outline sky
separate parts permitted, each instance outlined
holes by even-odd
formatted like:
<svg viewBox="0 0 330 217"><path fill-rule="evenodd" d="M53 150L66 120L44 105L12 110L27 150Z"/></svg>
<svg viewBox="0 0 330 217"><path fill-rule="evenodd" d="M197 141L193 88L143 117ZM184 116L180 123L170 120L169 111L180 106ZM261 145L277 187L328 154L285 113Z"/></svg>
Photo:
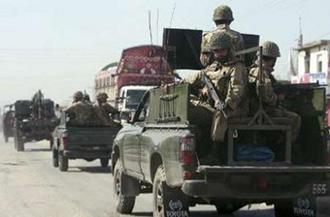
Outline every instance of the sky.
<svg viewBox="0 0 330 217"><path fill-rule="evenodd" d="M212 30L214 26L212 19L213 9L220 5L225 4L231 7L235 19L231 26L234 30L244 33L257 34L261 36L261 42L268 40L276 42L280 47L282 56L278 61L276 68L276 75L281 78L287 77L288 69L288 56L290 48L296 46L299 33L299 17L301 17L302 29L305 43L321 39L330 39L330 1L326 0L193 0L58 0L0 0L0 106L21 99L30 99L36 90L41 89L46 97L61 103L69 100L76 90L85 90L91 94L95 74L107 64L119 60L121 51L127 47L144 44L150 44L148 24L148 11L151 10L151 16L153 44L162 44L162 29L165 27L208 30ZM159 15L157 29L157 10Z"/></svg>

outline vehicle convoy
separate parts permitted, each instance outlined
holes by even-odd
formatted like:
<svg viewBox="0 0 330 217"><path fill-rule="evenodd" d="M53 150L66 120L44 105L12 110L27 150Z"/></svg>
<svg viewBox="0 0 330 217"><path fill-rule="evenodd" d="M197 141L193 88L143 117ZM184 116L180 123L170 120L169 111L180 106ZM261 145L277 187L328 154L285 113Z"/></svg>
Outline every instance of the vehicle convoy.
<svg viewBox="0 0 330 217"><path fill-rule="evenodd" d="M56 127L52 135L52 158L54 167L59 167L60 171L67 171L69 167L69 160L74 159L84 159L88 161L92 161L96 159L100 159L101 167L107 167L111 156L112 146L112 142L114 137L120 129L121 127L119 124L111 126L99 125L95 124L85 125L77 125L70 123L70 120L64 111L61 116L60 124Z"/></svg>
<svg viewBox="0 0 330 217"><path fill-rule="evenodd" d="M52 132L57 124L58 119L56 118L54 108L54 102L49 99L45 99L41 91L40 90L33 96L32 100L17 100L14 104L15 110L14 133L14 137L15 149L18 151L24 151L24 143L32 141L50 140Z"/></svg>
<svg viewBox="0 0 330 217"><path fill-rule="evenodd" d="M13 129L14 125L15 113L13 109L13 105L5 105L3 109L3 113L2 115L3 121L2 119L3 133L4 139L7 144L9 138L14 136L14 132Z"/></svg>
<svg viewBox="0 0 330 217"><path fill-rule="evenodd" d="M114 181L114 188L117 211L121 213L131 213L134 207L136 196L142 193L153 193L153 216L189 216L189 207L198 204L214 204L219 214L229 214L248 204L264 202L268 204L275 204L275 217L293 217L293 199L303 196L329 196L330 175L329 156L326 139L328 134L325 126L325 89L315 84L277 84L276 89L277 93L285 94L287 98L282 102L284 107L299 114L302 120L302 125L299 136L301 151L298 161L291 143L291 129L285 118L278 118L270 117L264 112L261 103L258 111L245 118L228 118L228 123L225 142L221 144L223 152L212 156L216 159L210 159L211 146L210 128L201 126L193 117L191 101L195 95L188 83L150 89L143 97L131 122L123 127L118 133L113 143L112 160L112 170ZM255 87L249 87L252 95L258 95Z"/></svg>
<svg viewBox="0 0 330 217"><path fill-rule="evenodd" d="M154 45L141 45L123 50L120 60L116 67L111 64L100 71L96 76L95 93L106 92L109 97L108 101L114 105L121 113L121 119L125 120L133 114L137 107L137 103L145 91L155 86L158 86L162 83L172 83L174 80L174 76L168 72L170 72L165 56L166 53L162 47Z"/></svg>

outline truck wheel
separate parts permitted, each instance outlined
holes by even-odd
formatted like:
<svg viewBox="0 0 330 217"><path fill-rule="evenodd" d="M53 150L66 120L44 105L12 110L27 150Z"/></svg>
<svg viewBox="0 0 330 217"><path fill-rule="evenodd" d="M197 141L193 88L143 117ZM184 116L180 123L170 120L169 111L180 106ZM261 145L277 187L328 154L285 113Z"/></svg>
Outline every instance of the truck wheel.
<svg viewBox="0 0 330 217"><path fill-rule="evenodd" d="M15 138L16 138L15 142L15 146L17 151L20 152L24 151L24 141L23 143L21 136L20 138L19 133L16 133Z"/></svg>
<svg viewBox="0 0 330 217"><path fill-rule="evenodd" d="M284 217L282 216L289 217L294 217L293 207L293 203L291 199L287 200L280 201L274 204L275 205L274 208L275 217Z"/></svg>
<svg viewBox="0 0 330 217"><path fill-rule="evenodd" d="M17 137L15 132L14 135L14 148L17 152Z"/></svg>
<svg viewBox="0 0 330 217"><path fill-rule="evenodd" d="M114 189L114 193L116 204L116 210L120 213L124 214L128 214L132 213L133 208L134 208L136 196L128 196L122 195L121 191L121 187L123 179L125 176L122 175L123 171L120 160L118 159L115 165L114 173L114 181L113 185Z"/></svg>
<svg viewBox="0 0 330 217"><path fill-rule="evenodd" d="M54 167L58 167L59 165L59 159L58 152L53 146L52 151L52 159L53 165Z"/></svg>
<svg viewBox="0 0 330 217"><path fill-rule="evenodd" d="M24 151L24 144L21 140L20 138L19 141L17 145L17 151L20 152Z"/></svg>
<svg viewBox="0 0 330 217"><path fill-rule="evenodd" d="M176 212L183 216L189 216L189 206L181 190L169 187L166 183L165 171L163 166L161 164L157 169L153 183L153 217L163 217L168 216L168 212L172 212L170 215L176 216Z"/></svg>
<svg viewBox="0 0 330 217"><path fill-rule="evenodd" d="M50 143L50 150L52 150L54 143L52 136L49 141Z"/></svg>
<svg viewBox="0 0 330 217"><path fill-rule="evenodd" d="M19 132L16 128L14 131L14 146L15 148L18 152L23 151L24 151L24 142L23 142Z"/></svg>
<svg viewBox="0 0 330 217"><path fill-rule="evenodd" d="M58 153L59 167L60 171L66 171L68 170L69 162L68 158L67 157L63 155L64 154L60 152Z"/></svg>
<svg viewBox="0 0 330 217"><path fill-rule="evenodd" d="M109 163L109 159L107 158L101 158L100 161L102 167L108 167Z"/></svg>

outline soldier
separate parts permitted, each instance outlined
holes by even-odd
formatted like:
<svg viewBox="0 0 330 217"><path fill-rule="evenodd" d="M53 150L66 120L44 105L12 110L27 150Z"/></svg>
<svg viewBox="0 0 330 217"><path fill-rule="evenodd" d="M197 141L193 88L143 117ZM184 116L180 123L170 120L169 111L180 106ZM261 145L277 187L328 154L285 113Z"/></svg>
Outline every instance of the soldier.
<svg viewBox="0 0 330 217"><path fill-rule="evenodd" d="M234 53L233 47L231 41L231 37L226 33L222 32L218 32L213 34L210 41L210 49L214 56L215 62L205 69L193 77L187 79L188 82L192 84L192 87L202 89L202 96L207 94L203 80L203 72L211 80L221 100L225 102L224 112L227 114L228 118L237 117L242 117L248 115L247 87L247 73L245 67L241 61L233 55ZM209 111L213 113L212 129L211 134L213 141L218 142L224 142L225 133L227 128L227 118L225 118L222 112L209 109ZM194 106L199 106L203 104L201 101L197 101ZM211 104L213 108L215 106Z"/></svg>
<svg viewBox="0 0 330 217"><path fill-rule="evenodd" d="M114 116L120 112L109 104L107 102L108 95L105 93L99 93L97 96L97 104L94 105L94 107L98 117L104 122L109 125L114 124Z"/></svg>
<svg viewBox="0 0 330 217"><path fill-rule="evenodd" d="M214 10L213 19L214 22L216 26L216 29L203 35L202 44L202 50L200 58L202 63L204 67L211 64L212 60L208 62L207 60L213 59L212 58L211 52L208 52L208 46L207 46L210 42L210 37L211 39L212 35L218 32L224 32L228 34L230 36L234 51L244 50L244 40L242 36L239 32L232 30L230 27L231 22L234 20L232 11L230 7L225 5L221 5ZM240 59L243 60L243 56L240 56Z"/></svg>
<svg viewBox="0 0 330 217"><path fill-rule="evenodd" d="M90 125L90 124L93 119L93 107L91 104L87 103L84 102L84 96L82 92L81 91L77 91L74 95L73 97L73 101L72 105L65 110L65 111L68 115L70 118L70 123L73 125L77 125L81 126Z"/></svg>
<svg viewBox="0 0 330 217"><path fill-rule="evenodd" d="M210 33L204 33L202 38L201 51L200 60L203 66L206 67L212 64L214 60L213 54L210 49L209 44L210 39L212 34Z"/></svg>
<svg viewBox="0 0 330 217"><path fill-rule="evenodd" d="M295 142L299 134L301 123L301 119L299 115L293 112L288 111L285 109L278 106L280 101L284 99L284 95L277 95L273 89L273 85L277 82L275 78L272 73L274 71L274 67L276 63L277 58L280 57L280 51L278 46L275 42L265 41L262 46L262 63L263 63L262 67L263 71L262 75L263 79L263 88L261 92L262 96L262 100L264 104L264 108L267 113L273 117L285 117L290 119L292 130L292 142ZM260 71L259 66L258 60L250 69L249 76L249 82L258 84L259 81L257 79Z"/></svg>
<svg viewBox="0 0 330 217"><path fill-rule="evenodd" d="M90 97L89 94L85 93L84 94L83 100L87 103L91 103Z"/></svg>

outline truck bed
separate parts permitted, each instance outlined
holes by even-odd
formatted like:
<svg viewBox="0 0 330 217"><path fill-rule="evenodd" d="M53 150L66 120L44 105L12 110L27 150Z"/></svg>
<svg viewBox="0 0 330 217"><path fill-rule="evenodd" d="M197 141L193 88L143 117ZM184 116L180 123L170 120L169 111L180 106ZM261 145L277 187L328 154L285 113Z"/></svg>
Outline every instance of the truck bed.
<svg viewBox="0 0 330 217"><path fill-rule="evenodd" d="M67 127L66 131L68 135L68 143L72 146L77 145L81 146L96 145L112 145L112 142L114 137L117 133L119 131L120 127Z"/></svg>

